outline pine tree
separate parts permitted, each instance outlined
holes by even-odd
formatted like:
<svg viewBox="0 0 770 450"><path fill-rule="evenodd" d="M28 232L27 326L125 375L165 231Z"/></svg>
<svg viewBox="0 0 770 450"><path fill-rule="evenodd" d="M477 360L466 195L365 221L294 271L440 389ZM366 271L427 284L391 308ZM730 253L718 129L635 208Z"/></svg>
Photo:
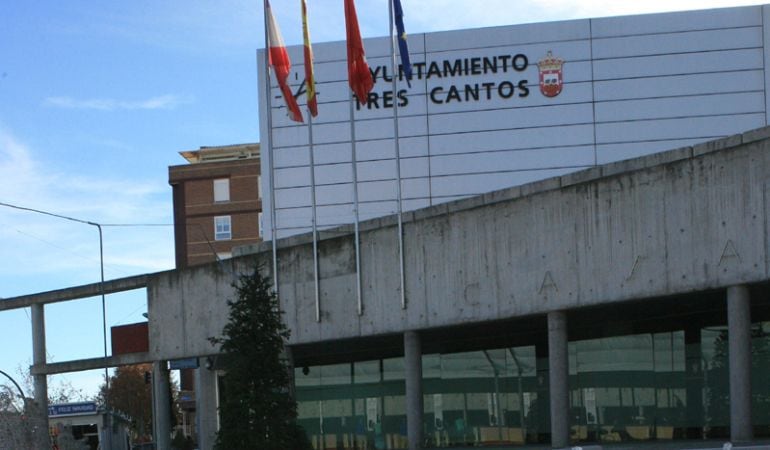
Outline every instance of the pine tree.
<svg viewBox="0 0 770 450"><path fill-rule="evenodd" d="M251 275L241 275L234 285L237 299L226 302L230 308L229 319L222 332L222 337L210 339L212 343L221 344L221 362L225 372L220 407L220 429L217 434L215 450L304 450L310 448L310 444L296 421L296 403L290 395L290 367L282 356L285 342L291 333L282 321L277 298L270 288L269 280L261 274L258 266Z"/></svg>

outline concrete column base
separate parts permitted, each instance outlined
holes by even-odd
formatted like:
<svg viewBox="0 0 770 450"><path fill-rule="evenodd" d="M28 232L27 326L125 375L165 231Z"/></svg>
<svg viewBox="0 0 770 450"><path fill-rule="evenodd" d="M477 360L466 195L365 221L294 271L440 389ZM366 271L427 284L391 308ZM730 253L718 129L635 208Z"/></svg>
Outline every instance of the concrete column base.
<svg viewBox="0 0 770 450"><path fill-rule="evenodd" d="M770 444L753 444L749 442L740 442L736 443L728 442L723 445L720 449L726 450L730 449L731 450L755 450L759 449L766 450L770 450Z"/></svg>
<svg viewBox="0 0 770 450"><path fill-rule="evenodd" d="M563 449L558 449L561 450L602 450L603 448L602 446L598 445L579 445L577 446L567 447Z"/></svg>
<svg viewBox="0 0 770 450"><path fill-rule="evenodd" d="M690 449L691 450L770 450L770 444L734 444L730 442L725 442L722 446L716 447L705 447Z"/></svg>

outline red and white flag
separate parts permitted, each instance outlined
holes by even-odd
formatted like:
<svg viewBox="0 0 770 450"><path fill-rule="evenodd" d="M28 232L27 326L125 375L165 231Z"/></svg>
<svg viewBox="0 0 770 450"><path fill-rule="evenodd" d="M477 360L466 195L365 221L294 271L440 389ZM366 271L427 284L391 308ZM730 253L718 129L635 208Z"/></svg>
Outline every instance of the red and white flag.
<svg viewBox="0 0 770 450"><path fill-rule="evenodd" d="M347 44L347 54L349 85L361 104L366 104L368 100L368 94L372 89L374 85L374 81L367 62L364 49L357 18L354 0L345 0L344 5L345 13Z"/></svg>
<svg viewBox="0 0 770 450"><path fill-rule="evenodd" d="M303 118L300 109L294 96L288 84L288 78L291 67L291 63L279 28L273 14L268 0L265 0L266 22L268 38L269 58L269 63L272 67L284 98L288 108L290 119L297 122L303 122Z"/></svg>

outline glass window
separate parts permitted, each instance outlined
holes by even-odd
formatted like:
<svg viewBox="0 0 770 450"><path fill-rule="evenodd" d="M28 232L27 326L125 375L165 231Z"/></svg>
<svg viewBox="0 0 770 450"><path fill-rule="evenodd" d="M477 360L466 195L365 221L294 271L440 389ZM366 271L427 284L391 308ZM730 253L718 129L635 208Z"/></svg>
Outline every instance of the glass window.
<svg viewBox="0 0 770 450"><path fill-rule="evenodd" d="M392 358L383 360L383 380L404 380L405 376L404 359L402 358Z"/></svg>
<svg viewBox="0 0 770 450"><path fill-rule="evenodd" d="M213 181L214 193L214 202L226 202L230 201L230 190L229 179L217 179Z"/></svg>
<svg viewBox="0 0 770 450"><path fill-rule="evenodd" d="M752 332L752 355L751 359L752 381L752 412L753 422L755 426L755 436L764 438L770 436L770 385L767 381L770 370L770 322L762 322L754 325Z"/></svg>
<svg viewBox="0 0 770 450"><path fill-rule="evenodd" d="M423 356L424 419L425 437L433 447L522 445L526 442L542 442L540 438L548 432L546 423L541 420L548 414L547 405L540 405L538 391L544 387L537 380L537 365L534 346L511 348L500 348L477 351Z"/></svg>
<svg viewBox="0 0 770 450"><path fill-rule="evenodd" d="M403 358L386 359L322 366L295 368L295 382L298 407L298 419L315 449L353 449L370 450L407 448L405 396Z"/></svg>
<svg viewBox="0 0 770 450"><path fill-rule="evenodd" d="M375 383L379 383L381 379L380 365L378 360L376 361L367 361L354 363L354 383L358 384Z"/></svg>
<svg viewBox="0 0 770 450"><path fill-rule="evenodd" d="M350 364L340 364L336 365L320 366L321 380L321 385L340 386L351 385L351 369Z"/></svg>
<svg viewBox="0 0 770 450"><path fill-rule="evenodd" d="M729 397L728 332L726 326L714 326L701 329L700 348L695 344L688 345L688 364L696 368L696 370L690 370L693 374L698 373L698 369L702 368L702 376L688 381L684 406L687 412L686 417L686 426L691 429L705 426L709 438L729 438ZM691 399L689 394L696 389L698 394Z"/></svg>
<svg viewBox="0 0 770 450"><path fill-rule="evenodd" d="M218 216L214 218L215 232L215 240L219 241L222 240L229 240L232 238L231 231L231 216Z"/></svg>
<svg viewBox="0 0 770 450"><path fill-rule="evenodd" d="M725 327L717 326L648 334L629 335L570 342L571 429L573 441L607 443L683 439L724 438L728 436L729 417Z"/></svg>

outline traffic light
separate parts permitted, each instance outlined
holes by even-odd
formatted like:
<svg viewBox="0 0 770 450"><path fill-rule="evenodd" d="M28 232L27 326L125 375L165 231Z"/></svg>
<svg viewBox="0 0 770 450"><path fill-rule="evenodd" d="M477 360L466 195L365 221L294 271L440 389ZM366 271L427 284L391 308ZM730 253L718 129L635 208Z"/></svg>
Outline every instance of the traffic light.
<svg viewBox="0 0 770 450"><path fill-rule="evenodd" d="M151 384L152 378L151 372L147 371L145 372L144 373L144 378L145 384Z"/></svg>

